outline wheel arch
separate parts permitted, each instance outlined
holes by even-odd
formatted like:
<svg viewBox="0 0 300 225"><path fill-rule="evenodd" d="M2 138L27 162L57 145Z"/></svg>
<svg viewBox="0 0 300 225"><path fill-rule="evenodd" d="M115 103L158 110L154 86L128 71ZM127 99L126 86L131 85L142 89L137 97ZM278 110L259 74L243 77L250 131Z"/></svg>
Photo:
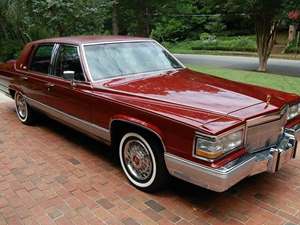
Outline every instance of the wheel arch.
<svg viewBox="0 0 300 225"><path fill-rule="evenodd" d="M8 87L8 91L11 98L14 99L15 98L15 94L18 92L23 93L22 91L15 86L12 86L12 85Z"/></svg>
<svg viewBox="0 0 300 225"><path fill-rule="evenodd" d="M15 95L17 91L13 89L9 88L8 91L9 91L9 95L13 100L15 97Z"/></svg>
<svg viewBox="0 0 300 225"><path fill-rule="evenodd" d="M118 139L121 132L122 134L122 130L127 129L135 129L139 130L144 131L149 134L150 134L158 140L162 147L164 152L166 152L166 147L163 134L161 130L156 126L154 125L138 119L131 117L121 115L119 116L113 117L110 122L109 128L112 142L112 146Z"/></svg>

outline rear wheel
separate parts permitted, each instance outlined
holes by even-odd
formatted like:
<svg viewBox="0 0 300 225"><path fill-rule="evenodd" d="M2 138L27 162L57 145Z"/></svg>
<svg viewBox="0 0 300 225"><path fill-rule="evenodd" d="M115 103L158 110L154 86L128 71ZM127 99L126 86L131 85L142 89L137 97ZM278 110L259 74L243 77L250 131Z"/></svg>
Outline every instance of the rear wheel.
<svg viewBox="0 0 300 225"><path fill-rule="evenodd" d="M137 188L143 191L150 192L156 191L164 186L169 179L169 175L166 168L163 155L163 149L161 149L161 145L152 137L146 134L133 132L128 132L123 135L120 141L119 148L119 156L122 168L129 181Z"/></svg>
<svg viewBox="0 0 300 225"><path fill-rule="evenodd" d="M16 112L18 117L21 122L28 125L33 123L35 119L35 114L33 110L31 108L27 103L25 98L20 92L16 92L15 96Z"/></svg>

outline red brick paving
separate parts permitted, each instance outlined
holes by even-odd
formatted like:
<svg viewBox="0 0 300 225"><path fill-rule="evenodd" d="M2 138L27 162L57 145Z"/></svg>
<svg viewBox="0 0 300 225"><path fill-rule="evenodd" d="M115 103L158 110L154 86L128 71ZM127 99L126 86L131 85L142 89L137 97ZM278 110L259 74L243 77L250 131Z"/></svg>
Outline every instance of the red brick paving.
<svg viewBox="0 0 300 225"><path fill-rule="evenodd" d="M49 119L45 118L34 126L26 126L21 124L15 115L13 102L0 103L0 225L9 224L71 224L78 225L109 224L115 225L120 224L130 225L143 224L176 224L180 225L191 224L195 225L220 224L284 224L288 225L300 224L300 162L299 158L288 165L275 175L263 174L246 179L225 193L214 193L177 180L173 181L167 189L156 194L147 194L139 191L130 186L122 173L120 167L111 160L108 153L109 149L101 144L83 135Z"/></svg>

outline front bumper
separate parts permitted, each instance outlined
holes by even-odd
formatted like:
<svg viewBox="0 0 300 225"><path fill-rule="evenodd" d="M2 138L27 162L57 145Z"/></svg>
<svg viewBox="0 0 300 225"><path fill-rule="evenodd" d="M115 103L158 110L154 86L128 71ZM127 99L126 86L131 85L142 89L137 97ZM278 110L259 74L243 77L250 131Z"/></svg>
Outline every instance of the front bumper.
<svg viewBox="0 0 300 225"><path fill-rule="evenodd" d="M246 155L227 164L223 167L216 169L199 164L176 156L165 152L165 160L167 168L170 174L178 178L194 184L217 192L221 192L225 191L243 179L250 176L264 172L274 173L282 168L283 165L292 159L296 157L297 146L297 142L300 138L300 128L296 130L287 129L284 134L281 140L276 147L273 147L266 150L251 154Z"/></svg>

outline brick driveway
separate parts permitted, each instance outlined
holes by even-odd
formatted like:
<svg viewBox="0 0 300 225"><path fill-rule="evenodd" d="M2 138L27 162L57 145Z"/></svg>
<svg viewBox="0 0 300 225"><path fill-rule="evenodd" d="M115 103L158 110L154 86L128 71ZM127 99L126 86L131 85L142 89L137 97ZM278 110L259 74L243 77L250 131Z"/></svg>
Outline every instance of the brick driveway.
<svg viewBox="0 0 300 225"><path fill-rule="evenodd" d="M33 127L23 125L18 121L14 112L14 105L12 101L5 101L0 104L0 225L9 224L76 224L80 225L91 224L160 224L164 225L171 224L282 224L300 224L300 162L299 157L275 175L267 174L258 175L247 179L225 193L220 194L208 191L174 179L168 189L156 194L146 194L131 187L123 175L120 167L111 161L108 148L95 141L60 124L45 118Z"/></svg>

